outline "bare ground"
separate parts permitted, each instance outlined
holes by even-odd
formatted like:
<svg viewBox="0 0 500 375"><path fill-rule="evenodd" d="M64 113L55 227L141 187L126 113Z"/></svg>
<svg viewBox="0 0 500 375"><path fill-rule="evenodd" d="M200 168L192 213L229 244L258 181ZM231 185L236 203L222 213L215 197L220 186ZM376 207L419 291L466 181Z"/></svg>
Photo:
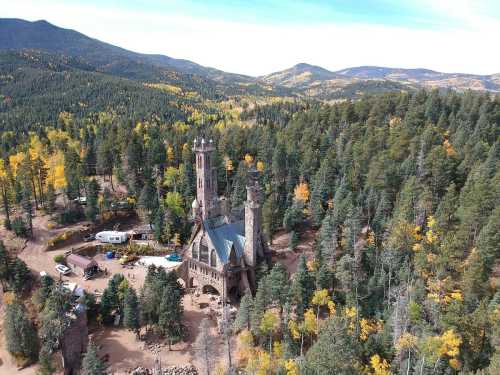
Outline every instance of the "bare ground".
<svg viewBox="0 0 500 375"><path fill-rule="evenodd" d="M282 263L285 267L290 275L292 275L296 272L300 255L304 253L308 261L313 258L313 249L316 232L310 228L305 228L299 232L299 245L292 251L288 246L290 234L283 230L276 233L270 246L271 250L275 251L275 256L273 260Z"/></svg>
<svg viewBox="0 0 500 375"><path fill-rule="evenodd" d="M158 355L154 353L145 342L137 339L135 334L122 328L107 327L99 330L93 335L93 340L101 347L100 356L109 355L108 370L110 374L126 374L130 369L140 366L153 368L156 357L160 359L162 366L191 363L201 370L204 366L200 359L199 350L196 346L196 339L199 333L199 326L202 319L211 315L211 307L202 307L214 303L210 295L203 294L197 297L190 295L184 296L184 322L186 326L186 341L173 345L171 352L161 339L153 339L153 342L160 343ZM36 273L44 271L56 278L60 277L54 268L54 256L65 252L79 244L75 244L51 251L46 251L47 240L62 231L84 227L80 224L61 228L49 229L50 216L38 215L33 219L34 231L34 238L28 241L18 239L2 228L0 235L8 241L7 246L22 259ZM94 257L102 269L106 269L108 274L86 281L82 277L72 274L61 278L73 282L91 292L102 291L107 285L109 278L116 273L121 273L128 278L132 286L138 290L142 287L147 270L141 266L135 266L131 268L124 268L115 260L107 260L102 253ZM289 235L283 231L277 233L270 247L275 253L275 260L283 263L291 275L296 271L300 254L304 253L308 259L312 258L315 232L308 227L300 232L299 245L293 251L288 248ZM6 352L2 334L0 341L0 374L16 373L29 375L36 374L37 365L19 371L10 354ZM216 330L216 320L212 317L213 353L214 362L210 365L213 369L217 363L226 363L227 350ZM236 346L233 339L232 345L233 359Z"/></svg>

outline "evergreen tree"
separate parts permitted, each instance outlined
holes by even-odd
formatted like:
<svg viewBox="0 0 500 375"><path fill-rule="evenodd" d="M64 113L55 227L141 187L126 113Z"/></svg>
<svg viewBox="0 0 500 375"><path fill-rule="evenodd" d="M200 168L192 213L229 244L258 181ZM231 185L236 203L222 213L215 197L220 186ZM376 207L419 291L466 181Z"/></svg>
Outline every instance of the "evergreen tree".
<svg viewBox="0 0 500 375"><path fill-rule="evenodd" d="M27 179L26 180L22 189L22 199L21 203L26 216L29 228L30 237L31 236L33 236L33 222L32 224L33 216L32 193L31 188Z"/></svg>
<svg viewBox="0 0 500 375"><path fill-rule="evenodd" d="M152 224L153 222L154 215L159 206L157 194L153 181L151 177L146 177L145 180L144 185L140 193L138 203L140 208L146 213L149 223Z"/></svg>
<svg viewBox="0 0 500 375"><path fill-rule="evenodd" d="M260 324L263 315L267 309L271 301L270 298L270 286L269 281L267 275L262 277L259 281L258 286L255 297L253 303L253 308L251 311L251 329L253 334L258 337L260 333Z"/></svg>
<svg viewBox="0 0 500 375"><path fill-rule="evenodd" d="M240 306L237 312L236 318L234 324L235 330L241 330L245 329L250 330L252 312L253 308L253 298L249 289L247 289L245 293L240 302Z"/></svg>
<svg viewBox="0 0 500 375"><path fill-rule="evenodd" d="M347 375L352 375L359 374L362 367L359 359L359 347L357 339L349 330L349 322L344 318L337 317L330 320L322 330L316 343L310 349L306 355L305 361L301 369L301 374L310 375L328 375L332 374Z"/></svg>
<svg viewBox="0 0 500 375"><path fill-rule="evenodd" d="M98 356L97 352L97 348L92 342L88 346L87 351L84 356L82 362L82 375L105 375L105 367L103 362Z"/></svg>
<svg viewBox="0 0 500 375"><path fill-rule="evenodd" d="M137 336L139 335L140 323L140 317L139 304L136 292L133 288L130 287L125 290L124 305L124 314L123 321L125 327L135 332Z"/></svg>
<svg viewBox="0 0 500 375"><path fill-rule="evenodd" d="M55 373L55 369L52 362L52 359L50 350L44 345L42 345L39 356L39 371L40 375L51 375Z"/></svg>
<svg viewBox="0 0 500 375"><path fill-rule="evenodd" d="M159 319L158 324L162 334L167 337L169 345L169 350L171 350L171 344L182 338L182 332L183 328L182 321L182 316L183 312L182 301L179 295L173 287L169 285L167 285L164 290L163 296L159 310Z"/></svg>
<svg viewBox="0 0 500 375"><path fill-rule="evenodd" d="M0 239L0 281L2 285L3 289L5 289L5 283L10 280L10 272L11 274L10 265L10 258L6 248L5 248L4 244Z"/></svg>
<svg viewBox="0 0 500 375"><path fill-rule="evenodd" d="M291 292L292 297L296 307L296 312L299 317L303 316L305 311L309 306L310 301L314 290L314 279L307 267L306 259L304 255L302 254L299 259L297 271L294 276L292 281Z"/></svg>
<svg viewBox="0 0 500 375"><path fill-rule="evenodd" d="M295 250L295 249L299 243L299 237L298 233L294 230L293 229L290 233L288 246L290 250Z"/></svg>
<svg viewBox="0 0 500 375"><path fill-rule="evenodd" d="M87 185L86 192L87 196L86 197L86 201L85 214L88 220L95 221L98 211L98 201L99 185L95 178L92 178Z"/></svg>
<svg viewBox="0 0 500 375"><path fill-rule="evenodd" d="M7 350L13 355L19 355L31 361L37 360L38 355L38 340L35 328L30 320L26 316L25 310L19 302L15 301L7 306L4 324L4 328Z"/></svg>
<svg viewBox="0 0 500 375"><path fill-rule="evenodd" d="M113 317L112 313L117 310L121 310L122 306L120 304L119 292L119 288L120 284L124 279L123 275L119 274L115 274L109 281L106 289L104 289L101 299L100 308L100 314L103 322L108 324L111 323Z"/></svg>
<svg viewBox="0 0 500 375"><path fill-rule="evenodd" d="M288 300L289 296L289 281L287 272L285 268L281 263L276 263L273 267L270 272L268 278L270 300L274 303L279 307L280 315L280 319L283 312L283 309Z"/></svg>
<svg viewBox="0 0 500 375"><path fill-rule="evenodd" d="M46 195L45 208L46 210L49 214L54 212L56 207L56 195L53 183L49 183L47 189Z"/></svg>
<svg viewBox="0 0 500 375"><path fill-rule="evenodd" d="M10 270L11 284L15 292L19 294L26 290L29 285L28 284L31 278L31 273L24 261L16 257L10 266L11 272Z"/></svg>

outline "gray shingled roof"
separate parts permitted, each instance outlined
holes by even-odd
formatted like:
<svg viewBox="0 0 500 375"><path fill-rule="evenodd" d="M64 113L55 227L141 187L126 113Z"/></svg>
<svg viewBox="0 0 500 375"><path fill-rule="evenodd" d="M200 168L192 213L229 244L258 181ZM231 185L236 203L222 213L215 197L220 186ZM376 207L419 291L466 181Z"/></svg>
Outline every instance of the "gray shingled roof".
<svg viewBox="0 0 500 375"><path fill-rule="evenodd" d="M235 249L237 258L240 259L243 255L245 240L244 221L241 221L233 223L224 223L217 225L213 225L213 222L206 220L203 223L206 231L211 241L214 246L220 260L224 264L228 263L230 251L233 244Z"/></svg>
<svg viewBox="0 0 500 375"><path fill-rule="evenodd" d="M66 258L66 262L69 264L79 267L83 269L87 269L91 267L97 266L97 262L93 259L91 259L81 256L77 254L71 254Z"/></svg>

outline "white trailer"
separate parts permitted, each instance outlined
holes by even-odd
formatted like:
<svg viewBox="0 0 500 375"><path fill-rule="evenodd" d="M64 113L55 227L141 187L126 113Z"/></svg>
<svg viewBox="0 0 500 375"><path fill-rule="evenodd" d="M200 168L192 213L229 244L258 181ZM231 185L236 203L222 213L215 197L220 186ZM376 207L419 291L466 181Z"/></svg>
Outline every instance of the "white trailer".
<svg viewBox="0 0 500 375"><path fill-rule="evenodd" d="M128 240L128 236L127 232L111 231L101 231L103 232L98 232L96 235L96 239L104 243L109 243L120 244L125 242Z"/></svg>

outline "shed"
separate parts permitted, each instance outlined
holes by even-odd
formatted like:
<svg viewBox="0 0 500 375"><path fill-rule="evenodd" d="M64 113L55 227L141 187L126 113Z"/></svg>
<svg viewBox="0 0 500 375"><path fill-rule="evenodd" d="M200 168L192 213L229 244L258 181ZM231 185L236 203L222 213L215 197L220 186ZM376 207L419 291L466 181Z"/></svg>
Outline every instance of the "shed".
<svg viewBox="0 0 500 375"><path fill-rule="evenodd" d="M133 240L149 240L154 239L154 225L150 224L146 224L137 227L132 230L131 235Z"/></svg>
<svg viewBox="0 0 500 375"><path fill-rule="evenodd" d="M79 274L83 276L86 273L90 273L96 270L98 266L97 262L93 259L88 258L81 256L77 254L70 254L66 259L67 265L72 269L75 274Z"/></svg>

